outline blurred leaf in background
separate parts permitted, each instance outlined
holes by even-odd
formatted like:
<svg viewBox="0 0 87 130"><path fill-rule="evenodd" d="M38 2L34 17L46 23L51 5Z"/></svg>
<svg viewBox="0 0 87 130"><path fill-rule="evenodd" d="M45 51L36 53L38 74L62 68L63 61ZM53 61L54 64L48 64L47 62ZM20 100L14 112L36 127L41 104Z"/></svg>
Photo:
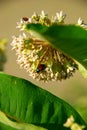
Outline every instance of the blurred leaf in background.
<svg viewBox="0 0 87 130"><path fill-rule="evenodd" d="M81 97L77 99L75 104L74 105L74 106L78 112L79 112L86 122L87 122L87 96L81 96Z"/></svg>
<svg viewBox="0 0 87 130"><path fill-rule="evenodd" d="M7 40L5 39L0 39L0 71L3 71L4 67L4 65L7 59L6 58L6 48Z"/></svg>

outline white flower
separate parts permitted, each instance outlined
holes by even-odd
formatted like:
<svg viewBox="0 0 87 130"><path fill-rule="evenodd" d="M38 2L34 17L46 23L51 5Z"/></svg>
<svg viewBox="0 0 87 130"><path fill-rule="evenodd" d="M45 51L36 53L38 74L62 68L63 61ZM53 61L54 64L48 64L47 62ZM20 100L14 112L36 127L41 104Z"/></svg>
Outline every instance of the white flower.
<svg viewBox="0 0 87 130"><path fill-rule="evenodd" d="M64 124L65 127L71 127L71 126L74 122L74 117L71 115Z"/></svg>
<svg viewBox="0 0 87 130"><path fill-rule="evenodd" d="M48 16L44 11L43 9L41 12L41 13L40 17L45 18L43 17L48 17Z"/></svg>
<svg viewBox="0 0 87 130"><path fill-rule="evenodd" d="M84 23L84 22L80 17L78 20L78 25L83 25Z"/></svg>
<svg viewBox="0 0 87 130"><path fill-rule="evenodd" d="M84 28L85 29L87 29L87 24L85 23L84 22L80 17L78 20L77 26L78 25Z"/></svg>
<svg viewBox="0 0 87 130"><path fill-rule="evenodd" d="M31 23L31 18L23 17L24 18L20 19L20 22L17 22L17 24L16 28L19 28L21 32L22 31L24 30L27 23Z"/></svg>
<svg viewBox="0 0 87 130"><path fill-rule="evenodd" d="M79 125L79 124L75 122L74 117L71 115L67 120L65 124L64 122L64 126L71 129L72 130L82 130L86 127L83 125Z"/></svg>
<svg viewBox="0 0 87 130"><path fill-rule="evenodd" d="M82 126L76 123L75 123L71 126L71 130L82 130L86 127L84 126Z"/></svg>
<svg viewBox="0 0 87 130"><path fill-rule="evenodd" d="M66 14L63 14L63 11L60 11L60 13L56 13L56 17L55 15L54 20L56 22L63 23L66 16Z"/></svg>

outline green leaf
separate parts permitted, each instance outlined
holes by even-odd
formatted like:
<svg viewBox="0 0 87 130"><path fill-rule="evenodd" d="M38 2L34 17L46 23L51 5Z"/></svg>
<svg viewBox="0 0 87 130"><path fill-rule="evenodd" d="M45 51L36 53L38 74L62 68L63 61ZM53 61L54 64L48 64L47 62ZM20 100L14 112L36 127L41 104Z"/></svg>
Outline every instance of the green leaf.
<svg viewBox="0 0 87 130"><path fill-rule="evenodd" d="M37 126L31 124L25 123L21 123L12 121L8 118L7 117L5 114L5 112L4 114L1 110L0 113L0 122L4 123L5 124L10 126L19 130L47 130L47 129Z"/></svg>
<svg viewBox="0 0 87 130"><path fill-rule="evenodd" d="M0 122L6 123L9 119L12 123L16 122L18 127L24 128L24 130L26 130L25 127L27 124L35 125L34 128L36 127L41 128L40 130L43 128L49 130L67 130L67 128L63 127L63 124L66 122L67 118L71 116L72 114L75 119L75 122L82 125L86 125L82 118L80 116L71 106L61 99L42 89L33 84L26 80L12 76L4 74L5 73L0 73L0 113L1 111L0 120L1 118ZM33 130L37 130L35 129L30 129ZM9 125L8 122L7 125ZM21 127L20 125L21 122ZM1 129L4 130L6 129ZM11 126L11 123L10 124ZM26 125L25 124L26 122Z"/></svg>
<svg viewBox="0 0 87 130"><path fill-rule="evenodd" d="M38 34L38 37L41 36L39 37L47 41L53 45L55 47L61 50L67 55L72 58L78 62L79 69L82 73L84 76L85 77L87 78L87 30L86 30L79 26L73 25L53 25L49 27L44 26L40 24L27 24L26 26L26 30L31 31L34 36L37 37Z"/></svg>

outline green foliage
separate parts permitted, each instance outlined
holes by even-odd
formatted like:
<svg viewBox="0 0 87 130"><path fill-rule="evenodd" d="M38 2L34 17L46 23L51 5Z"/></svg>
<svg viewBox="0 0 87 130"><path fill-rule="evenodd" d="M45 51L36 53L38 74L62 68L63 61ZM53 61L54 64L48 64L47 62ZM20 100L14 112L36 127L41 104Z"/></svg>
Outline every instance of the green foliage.
<svg viewBox="0 0 87 130"><path fill-rule="evenodd" d="M0 74L0 109L3 113L4 111L6 115L11 121L14 121L18 123L27 123L32 124L39 127L39 126L45 128L49 130L66 130L66 128L62 126L66 121L69 116L73 115L76 122L82 125L86 125L84 122L75 110L68 104L64 101L48 92L36 86L28 81L27 81L23 79L8 75L1 73ZM4 130L5 127L4 127L1 125L2 130ZM0 121L0 122L2 121L3 123L3 120ZM37 129L32 129L35 130ZM6 124L6 121L5 122Z"/></svg>
<svg viewBox="0 0 87 130"><path fill-rule="evenodd" d="M33 34L33 36L38 37L41 39L45 40L52 44L55 47L59 49L67 55L72 58L76 61L79 67L79 71L87 78L87 30L86 30L83 28L79 26L73 25L60 25L56 24L49 27L44 26L40 24L27 24L25 29Z"/></svg>

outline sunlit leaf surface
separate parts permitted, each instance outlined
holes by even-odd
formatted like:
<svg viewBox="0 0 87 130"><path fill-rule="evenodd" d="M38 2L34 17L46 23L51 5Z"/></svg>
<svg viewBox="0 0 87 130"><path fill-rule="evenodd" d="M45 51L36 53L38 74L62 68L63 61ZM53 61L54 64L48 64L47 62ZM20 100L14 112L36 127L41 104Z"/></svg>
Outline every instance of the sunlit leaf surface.
<svg viewBox="0 0 87 130"><path fill-rule="evenodd" d="M72 114L74 117L76 122L83 125L85 124L84 122L75 110L68 104L64 101L48 92L38 87L26 80L12 76L6 75L7 74L0 73L0 111L5 112L9 119L13 121L15 120L17 122L33 124L37 126L40 126L49 130L66 130L66 128L62 125L66 122L67 118L71 116ZM0 125L1 129L2 130L6 130L3 128L7 128Z"/></svg>

